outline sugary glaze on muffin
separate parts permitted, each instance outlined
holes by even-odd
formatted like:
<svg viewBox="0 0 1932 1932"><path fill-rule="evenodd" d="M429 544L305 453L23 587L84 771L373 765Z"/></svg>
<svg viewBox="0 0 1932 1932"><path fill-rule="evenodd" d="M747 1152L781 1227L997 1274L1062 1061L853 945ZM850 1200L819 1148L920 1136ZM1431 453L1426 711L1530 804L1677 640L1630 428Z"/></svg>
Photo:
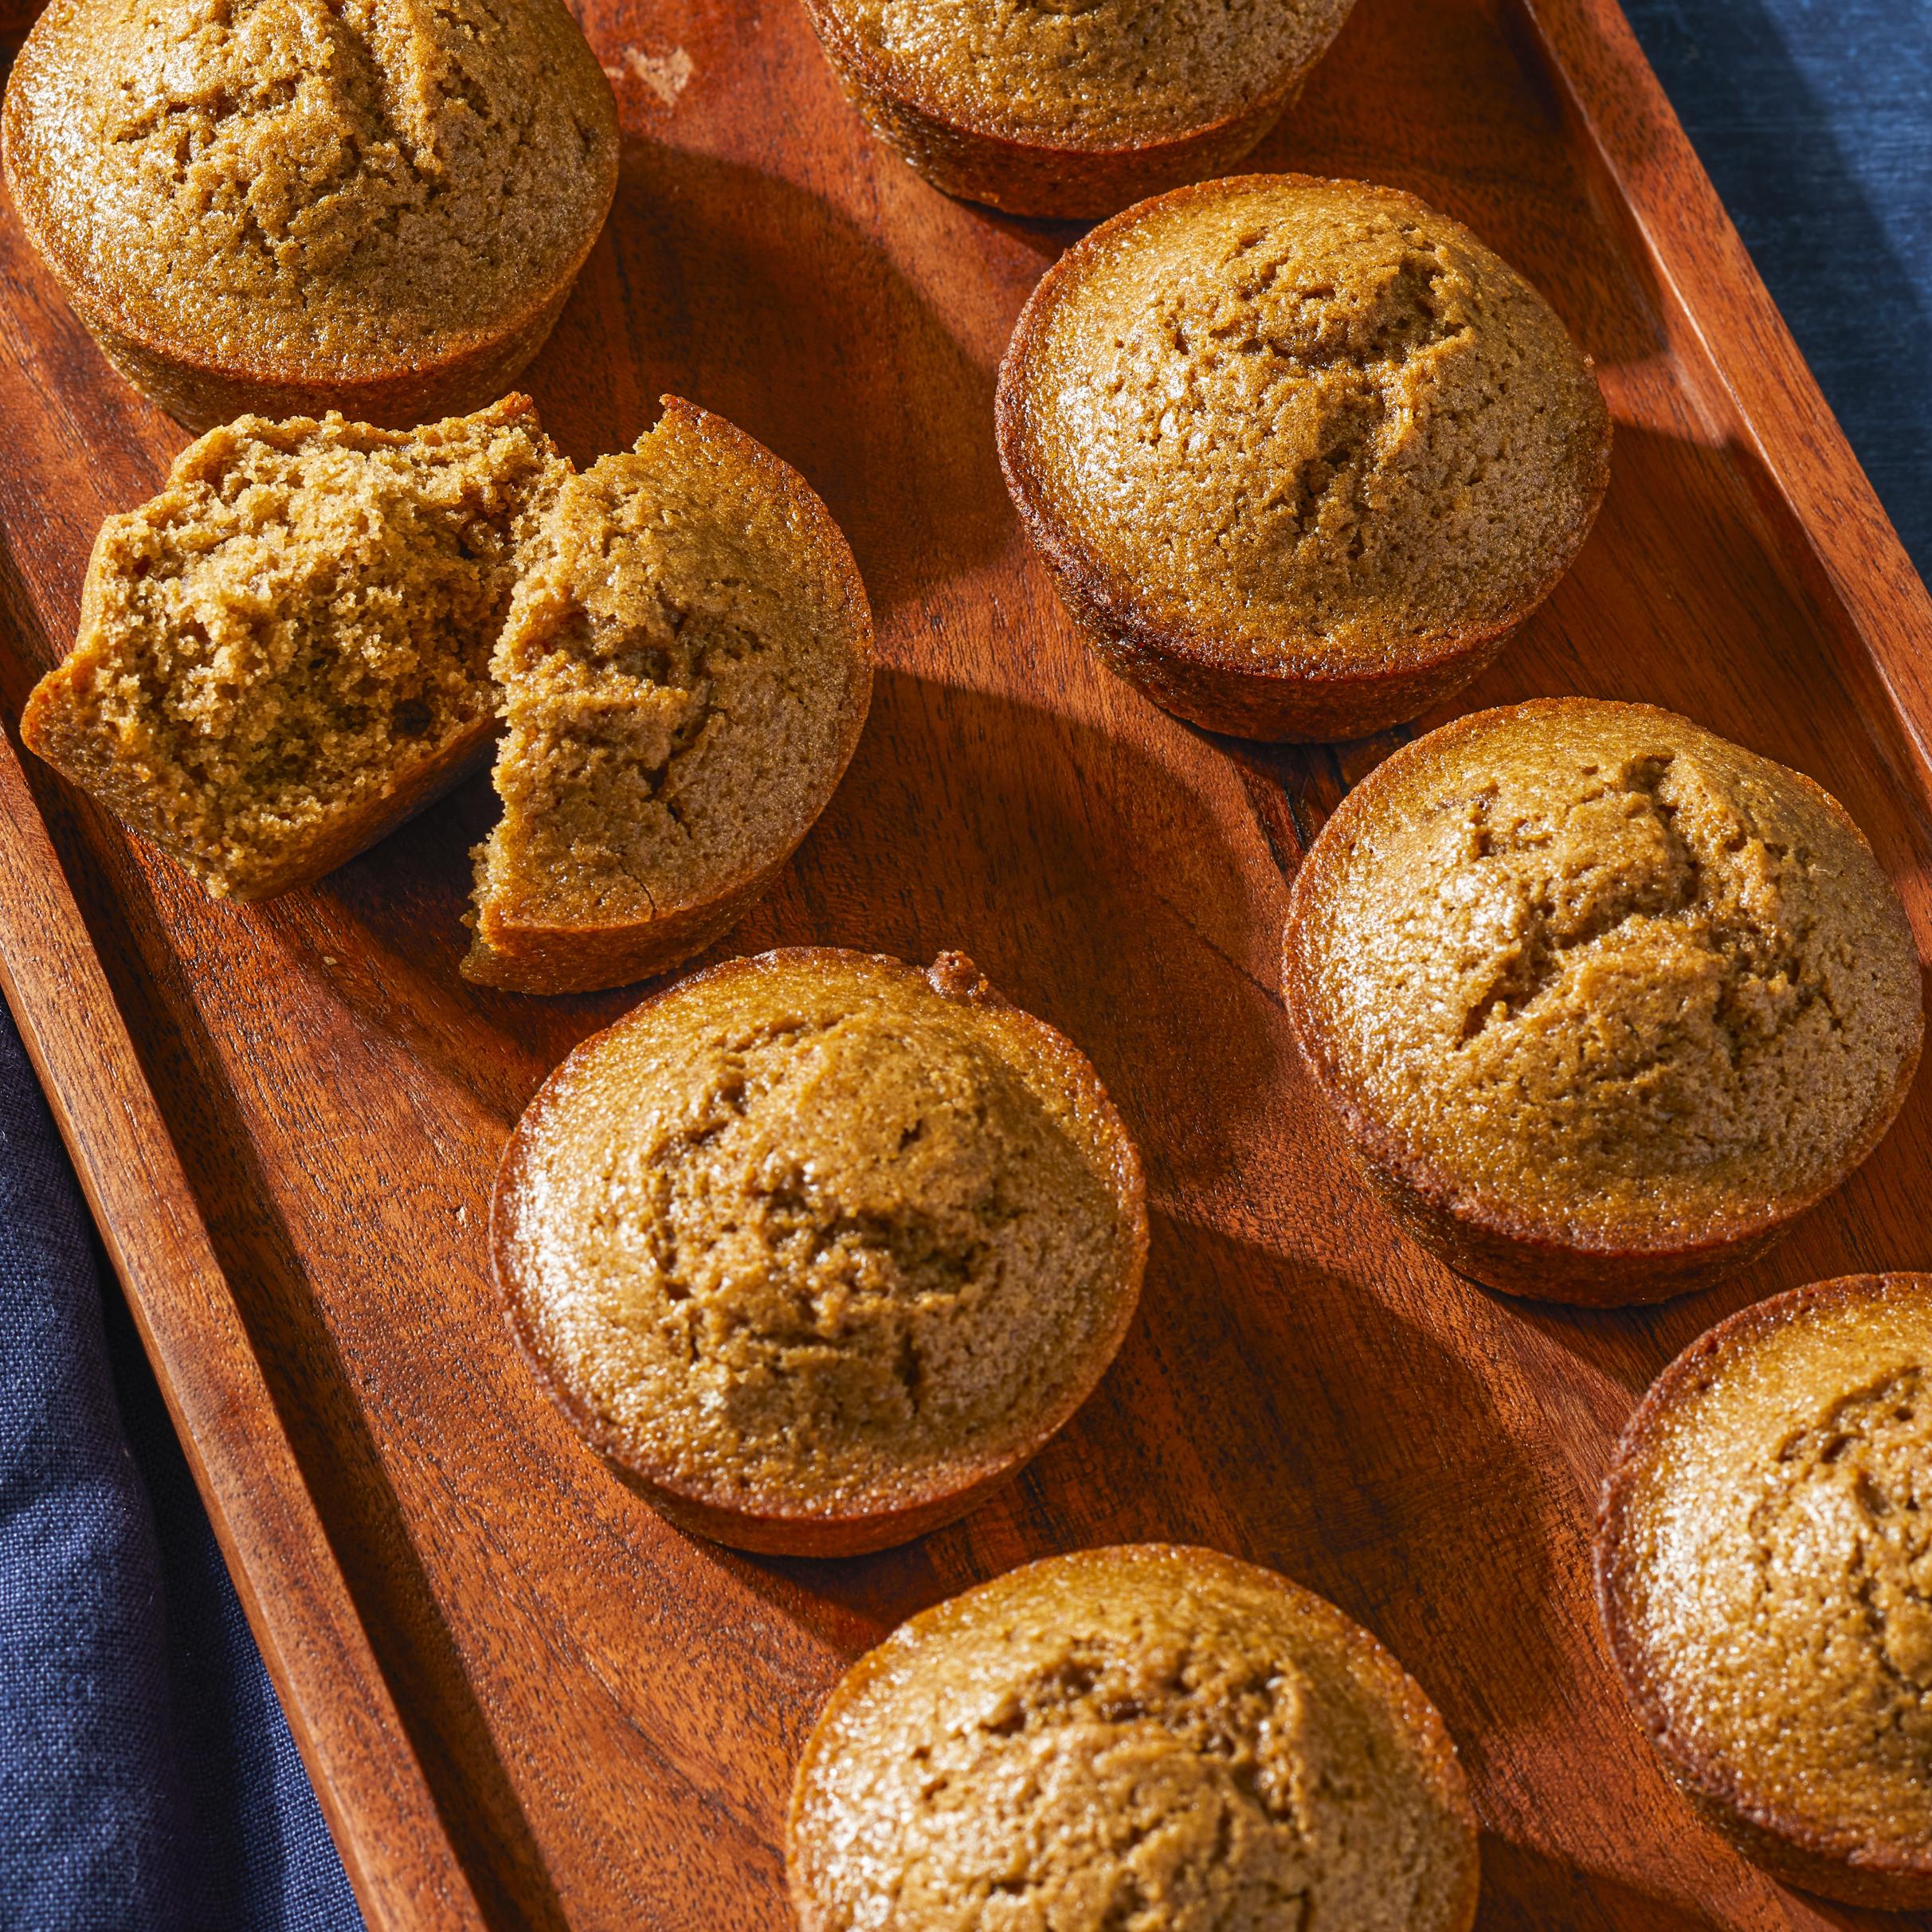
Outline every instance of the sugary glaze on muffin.
<svg viewBox="0 0 1932 1932"><path fill-rule="evenodd" d="M1316 61L1340 27L1351 0L841 0L835 10L887 84L931 112L1016 141L1103 150L1161 140L1229 118L1287 85Z"/></svg>
<svg viewBox="0 0 1932 1932"><path fill-rule="evenodd" d="M797 1777L787 1832L790 1882L805 1932L846 1932L888 1924L925 1932L977 1932L998 1925L1159 1926L1162 1932L1268 1932L1303 1922L1369 1932L1452 1932L1472 1922L1477 1885L1475 1828L1452 1745L1425 1695L1372 1637L1326 1601L1274 1574L1205 1550L1142 1545L1058 1557L1023 1568L916 1617L848 1674L809 1740Z"/></svg>
<svg viewBox="0 0 1932 1932"><path fill-rule="evenodd" d="M1291 1008L1313 1069L1375 1158L1464 1211L1515 1229L1588 1247L1665 1247L1790 1214L1844 1178L1890 1123L1916 1064L1922 1033L1918 964L1903 911L1856 825L1813 782L1662 710L1577 699L1538 702L1464 718L1406 747L1354 790L1325 829L1297 880L1287 944Z"/></svg>
<svg viewBox="0 0 1932 1932"><path fill-rule="evenodd" d="M1423 660L1511 628L1554 585L1588 531L1607 478L1609 418L1590 368L1542 297L1461 225L1393 189L1295 175L1255 175L1183 189L1125 212L1073 249L1037 291L1002 372L1001 460L1033 536L1109 618L1237 670L1330 673Z"/></svg>
<svg viewBox="0 0 1932 1932"><path fill-rule="evenodd" d="M1801 1290L1746 1310L1699 1341L1659 1379L1624 1436L1608 1487L1598 1554L1601 1593L1614 1649L1646 1725L1674 1769L1694 1791L1766 1836L1746 1847L1775 1863L1778 1848L1844 1863L1840 1875L1812 1867L1792 1876L1858 1903L1932 1905L1932 1276L1859 1276Z"/></svg>
<svg viewBox="0 0 1932 1932"><path fill-rule="evenodd" d="M25 743L188 867L215 895L259 899L343 861L467 769L493 733L490 658L543 511L568 472L526 398L515 396L479 414L400 433L328 417L272 423L249 417L208 433L181 454L159 496L104 524L89 562L75 649L32 693L21 724Z"/></svg>
<svg viewBox="0 0 1932 1932"><path fill-rule="evenodd" d="M8 170L37 244L61 266L83 307L147 343L221 367L322 379L438 361L537 310L573 275L600 228L615 186L617 132L610 89L574 20L557 0L53 0L28 38L8 92Z"/></svg>
<svg viewBox="0 0 1932 1932"><path fill-rule="evenodd" d="M569 1059L523 1117L499 1175L493 1239L499 1280L515 1332L554 1395L599 1446L652 1487L751 1519L865 1519L955 1494L1028 1456L1086 1396L1117 1346L1136 1299L1146 1236L1138 1158L1087 1062L1057 1033L993 995L968 961L946 954L929 974L867 955L808 948L714 967L652 998Z"/></svg>
<svg viewBox="0 0 1932 1932"><path fill-rule="evenodd" d="M688 958L741 915L824 808L855 747L870 697L870 613L848 546L825 508L795 472L724 420L668 398L665 415L631 452L606 457L563 486L545 523L543 561L523 580L494 660L508 724L495 773L504 814L479 857L476 942L464 969L472 978L541 991L621 984Z"/></svg>

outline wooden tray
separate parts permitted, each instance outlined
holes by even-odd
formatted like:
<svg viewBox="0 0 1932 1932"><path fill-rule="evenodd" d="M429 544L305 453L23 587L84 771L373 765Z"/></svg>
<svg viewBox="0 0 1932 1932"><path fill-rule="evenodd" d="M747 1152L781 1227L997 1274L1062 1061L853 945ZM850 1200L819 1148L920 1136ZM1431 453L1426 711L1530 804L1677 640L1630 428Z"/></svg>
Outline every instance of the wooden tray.
<svg viewBox="0 0 1932 1932"><path fill-rule="evenodd" d="M1932 1266L1928 1083L1857 1181L1749 1278L1656 1312L1581 1315L1492 1299L1421 1258L1351 1178L1297 1063L1275 988L1286 880L1313 825L1388 745L1268 752L1208 738L1168 719L1089 662L1014 525L991 447L993 371L1023 297L1072 232L950 204L865 138L790 0L590 0L591 37L617 76L627 143L611 226L532 380L547 421L579 461L630 441L668 389L727 413L802 468L850 531L880 616L885 670L852 774L794 867L729 950L816 940L925 958L954 946L1089 1051L1145 1146L1157 1217L1144 1312L1099 1394L1008 1498L903 1552L839 1564L749 1561L680 1538L603 1472L534 1390L492 1312L483 1239L491 1171L510 1123L560 1056L630 996L547 1002L482 993L458 978L468 848L492 810L480 782L317 888L257 909L222 910L35 766L0 752L0 943L6 986L54 1099L357 1890L374 1926L782 1928L782 1812L794 1758L822 1695L849 1660L911 1610L1038 1554L1141 1537L1197 1539L1281 1568L1366 1620L1433 1692L1462 1746L1484 1824L1484 1927L1765 1928L1900 1925L1801 1900L1731 1857L1670 1793L1628 1718L1601 1652L1585 1569L1589 1524L1607 1447L1652 1373L1704 1326L1767 1291L1862 1268ZM1865 825L1928 943L1932 609L1611 0L1367 0L1258 163L1393 181L1463 217L1542 285L1597 359L1618 421L1614 481L1575 574L1468 703L1572 691L1660 701L1819 777ZM154 489L181 435L106 370L7 219L0 220L2 696L10 729L36 669L65 649L96 524Z"/></svg>

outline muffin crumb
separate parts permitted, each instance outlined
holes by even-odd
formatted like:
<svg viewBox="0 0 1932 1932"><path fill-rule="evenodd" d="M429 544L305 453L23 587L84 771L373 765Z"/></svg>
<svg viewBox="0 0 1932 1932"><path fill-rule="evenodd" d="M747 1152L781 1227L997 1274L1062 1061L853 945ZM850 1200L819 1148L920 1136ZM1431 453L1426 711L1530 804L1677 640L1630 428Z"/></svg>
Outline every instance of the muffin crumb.
<svg viewBox="0 0 1932 1932"><path fill-rule="evenodd" d="M525 398L515 396L481 413L400 433L328 417L272 423L249 417L206 434L179 457L160 496L104 525L89 565L76 646L29 699L22 732L29 747L183 862L216 896L259 899L341 862L466 770L494 728L489 660L543 511L568 472Z"/></svg>
<svg viewBox="0 0 1932 1932"><path fill-rule="evenodd" d="M507 727L495 766L503 816L476 856L474 941L463 971L481 982L540 993L623 984L675 965L710 942L745 912L825 808L852 754L869 705L871 617L848 545L824 506L794 471L724 420L671 398L664 417L630 452L605 457L558 491L493 658Z"/></svg>

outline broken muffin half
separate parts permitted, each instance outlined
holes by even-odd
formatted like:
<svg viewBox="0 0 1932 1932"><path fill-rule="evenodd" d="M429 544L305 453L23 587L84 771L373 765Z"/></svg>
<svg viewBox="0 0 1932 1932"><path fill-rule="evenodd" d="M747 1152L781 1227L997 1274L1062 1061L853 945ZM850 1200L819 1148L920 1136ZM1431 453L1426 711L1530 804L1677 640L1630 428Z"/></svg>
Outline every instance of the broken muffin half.
<svg viewBox="0 0 1932 1932"><path fill-rule="evenodd" d="M513 395L477 413L397 432L329 417L272 422L251 416L209 432L182 453L158 496L103 525L87 571L75 649L31 693L21 725L28 747L182 862L215 897L257 901L319 877L369 845L479 764L496 730L490 660L547 508L570 473L526 398Z"/></svg>
<svg viewBox="0 0 1932 1932"><path fill-rule="evenodd" d="M504 815L477 852L472 944L462 970L473 981L529 992L560 993L620 986L673 966L721 935L762 894L828 803L854 750L870 703L872 624L847 540L825 506L797 473L743 430L690 403L666 397L664 416L631 451L607 456L559 489L494 655L507 725L494 769Z"/></svg>

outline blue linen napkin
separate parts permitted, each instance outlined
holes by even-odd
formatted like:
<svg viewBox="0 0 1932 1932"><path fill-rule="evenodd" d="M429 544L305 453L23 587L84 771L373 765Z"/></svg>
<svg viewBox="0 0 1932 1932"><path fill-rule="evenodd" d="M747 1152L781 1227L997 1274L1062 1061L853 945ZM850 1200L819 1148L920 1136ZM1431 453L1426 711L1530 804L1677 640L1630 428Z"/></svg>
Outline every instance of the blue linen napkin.
<svg viewBox="0 0 1932 1932"><path fill-rule="evenodd" d="M118 1290L107 1281L85 1206L12 1021L0 1005L0 1927L16 1932L356 1932L362 1923Z"/></svg>
<svg viewBox="0 0 1932 1932"><path fill-rule="evenodd" d="M353 1932L361 1922L116 1288L104 1282L83 1205L4 1006L0 1009L0 1932ZM1629 15L1765 278L1922 572L1932 570L1932 32L1924 0L1624 0Z"/></svg>
<svg viewBox="0 0 1932 1932"><path fill-rule="evenodd" d="M1623 0L1626 13L1766 283L1921 574L1932 580L1932 6L1925 0Z"/></svg>

